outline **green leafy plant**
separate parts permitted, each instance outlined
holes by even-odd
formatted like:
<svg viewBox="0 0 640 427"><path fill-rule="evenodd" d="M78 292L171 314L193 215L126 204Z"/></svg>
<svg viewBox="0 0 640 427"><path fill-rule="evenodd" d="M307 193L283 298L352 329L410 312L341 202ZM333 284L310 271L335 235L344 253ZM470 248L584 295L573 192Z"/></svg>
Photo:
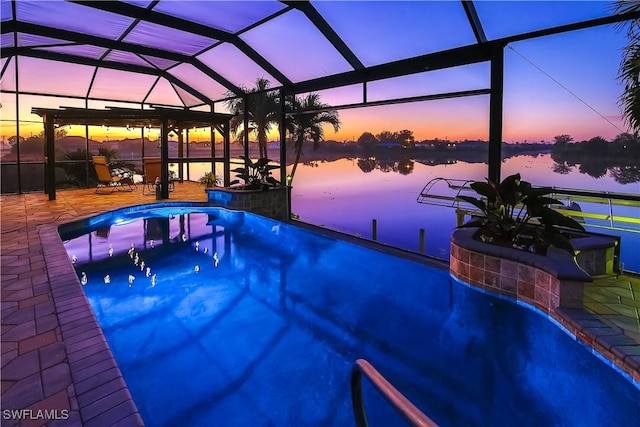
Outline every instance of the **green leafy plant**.
<svg viewBox="0 0 640 427"><path fill-rule="evenodd" d="M243 188L250 189L268 189L269 187L279 185L279 181L271 176L271 171L279 168L279 166L270 164L271 160L267 158L260 158L254 162L249 158L245 158L244 156L240 156L241 159L245 160L246 167L241 167L233 169L232 172L235 172L238 179L231 182L230 185L238 184L241 178L245 183Z"/></svg>
<svg viewBox="0 0 640 427"><path fill-rule="evenodd" d="M220 177L216 175L212 172L206 172L200 179L200 183L208 188L215 186L220 184Z"/></svg>
<svg viewBox="0 0 640 427"><path fill-rule="evenodd" d="M500 184L491 181L471 183L471 188L479 194L480 198L460 195L458 198L478 208L484 215L460 226L464 227L479 227L478 237L483 241L497 243L506 243L510 245L533 247L536 252L544 252L550 244L574 254L573 248L564 228L584 231L583 227L576 221L552 209L548 205L563 205L560 201L547 196L552 190L547 187L539 187L535 188L528 182L521 180L520 173L506 177Z"/></svg>

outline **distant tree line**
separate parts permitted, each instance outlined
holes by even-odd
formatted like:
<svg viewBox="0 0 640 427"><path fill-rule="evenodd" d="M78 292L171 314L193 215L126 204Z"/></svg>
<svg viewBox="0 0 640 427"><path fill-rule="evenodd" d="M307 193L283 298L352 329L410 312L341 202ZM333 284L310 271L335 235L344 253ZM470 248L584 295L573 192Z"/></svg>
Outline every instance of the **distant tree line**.
<svg viewBox="0 0 640 427"><path fill-rule="evenodd" d="M415 143L415 139L413 131L405 129L400 131L391 131L385 130L376 135L369 132L364 132L357 140L358 145L364 148L371 148L376 146L382 142L394 142L406 148L414 147Z"/></svg>
<svg viewBox="0 0 640 427"><path fill-rule="evenodd" d="M578 167L579 172L584 173L596 178L600 178L609 172L616 181L625 184L636 182L640 182L640 138L628 133L621 133L610 142L599 136L584 141L574 142L572 137L568 135L559 135L555 137L551 155L555 163L553 171L563 174L569 173L573 168Z"/></svg>

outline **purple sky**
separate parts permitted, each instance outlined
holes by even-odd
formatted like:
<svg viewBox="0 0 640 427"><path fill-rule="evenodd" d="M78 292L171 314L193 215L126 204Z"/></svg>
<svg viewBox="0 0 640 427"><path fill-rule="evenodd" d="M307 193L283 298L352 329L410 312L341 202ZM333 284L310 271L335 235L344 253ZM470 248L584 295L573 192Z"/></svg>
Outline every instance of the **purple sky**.
<svg viewBox="0 0 640 427"><path fill-rule="evenodd" d="M627 129L622 120L617 102L623 87L616 78L622 49L626 41L625 32L612 25L509 44L505 50L504 137L506 141L549 141L557 134L568 134L578 141L600 135L610 140ZM321 1L312 3L364 64L369 66L473 43L474 37L459 1L408 1L404 2ZM343 127L337 134L328 128L324 137L341 140L356 138L363 132L413 130L416 138L488 139L488 96L340 111ZM239 35L243 40L295 82L350 70L350 66L320 34L299 11L291 11ZM555 1L530 2L476 1L476 8L487 37L491 39L608 15L610 2L582 1L559 2ZM487 63L369 83L369 101L489 87L489 67ZM19 2L17 18L29 22L71 26L71 30L112 37L117 36L130 20L75 4L54 2ZM281 4L273 2L179 2L162 0L157 10L223 29L234 31L282 8ZM57 63L33 58L20 58L19 82L22 90L34 92L52 91L64 95L85 95L93 77L93 67ZM199 55L200 60L236 85L250 87L258 76L265 76L277 87L278 82L231 44L224 43ZM121 71L100 69L90 90L91 96L136 101L142 100L153 84L154 78ZM139 26L125 37L127 41L189 53L216 41L201 36L185 38L181 32L164 33L153 23ZM207 77L193 66L184 63L168 71L213 99L224 96L225 88ZM173 104L182 99L191 104L198 101L181 91L176 92L162 79L151 92L147 102ZM323 101L333 105L361 102L361 86L321 91ZM76 105L79 101L26 97L20 103L22 119L39 120L28 114L32 106L49 107ZM136 58L125 52L112 52L110 58L132 63L148 61L165 68L174 64L154 58ZM13 96L2 95L3 119L12 119L15 100ZM16 81L11 64L2 81L2 89L13 90ZM83 56L99 56L103 50L83 47ZM24 35L19 38L19 45L32 45L37 42ZM115 104L111 102L92 102L92 108ZM3 124L2 135L15 134ZM57 46L46 49L62 51L70 48ZM106 25L86 24L97 19ZM4 37L2 48L13 42ZM69 24L68 16L78 17ZM3 1L3 20L7 2ZM130 2L144 6L149 2Z"/></svg>

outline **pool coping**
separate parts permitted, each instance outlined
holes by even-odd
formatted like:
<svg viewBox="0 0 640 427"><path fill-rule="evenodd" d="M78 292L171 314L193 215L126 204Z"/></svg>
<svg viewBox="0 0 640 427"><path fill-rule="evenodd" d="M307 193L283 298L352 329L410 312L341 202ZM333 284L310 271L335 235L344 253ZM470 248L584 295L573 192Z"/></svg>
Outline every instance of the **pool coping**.
<svg viewBox="0 0 640 427"><path fill-rule="evenodd" d="M115 426L144 426L144 423L95 316L58 232L59 223L41 225L38 231L54 303L57 314L80 414L85 427L110 425Z"/></svg>
<svg viewBox="0 0 640 427"><path fill-rule="evenodd" d="M79 223L98 216L111 215L115 212L143 210L152 207L208 207L206 203L192 202L163 202L131 206L97 214L90 214L70 221L49 223L38 228L44 259L61 330L80 413L83 419L88 419L83 426L101 426L105 424L123 426L145 426L142 418L95 316L59 234L59 227L65 224ZM342 240L375 250L398 256L443 270L447 270L449 263L426 255L390 246L379 242L371 241L337 231L295 220L283 222L330 237ZM604 363L615 369L640 390L640 371L626 372L615 362L602 355L595 339L585 335L579 314L588 315L583 309L580 313L558 312L559 317L547 316L549 320L587 348ZM535 308L516 301L516 304L535 310ZM489 292L467 284L461 283L483 292Z"/></svg>

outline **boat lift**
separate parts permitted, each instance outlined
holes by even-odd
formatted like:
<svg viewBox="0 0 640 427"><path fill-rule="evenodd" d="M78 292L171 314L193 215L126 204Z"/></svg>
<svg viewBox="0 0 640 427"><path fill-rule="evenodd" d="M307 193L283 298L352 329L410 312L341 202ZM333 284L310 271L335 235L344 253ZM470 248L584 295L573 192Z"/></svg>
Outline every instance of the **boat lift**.
<svg viewBox="0 0 640 427"><path fill-rule="evenodd" d="M549 206L566 216L571 217L589 227L599 228L636 233L640 233L640 195L628 193L618 193L606 191L593 191L577 190L558 187L551 187L552 191L549 196L567 204ZM417 203L439 206L450 207L456 209L456 222L458 227L464 223L467 216L480 216L484 214L472 205L459 199L458 196L462 195L477 196L477 193L470 187L474 180L453 179L438 177L430 180L424 187L417 198ZM624 206L638 209L637 215L620 215L613 212L616 206L620 207ZM593 208L597 205L607 205L606 213L593 212L593 209L585 211L579 203Z"/></svg>

